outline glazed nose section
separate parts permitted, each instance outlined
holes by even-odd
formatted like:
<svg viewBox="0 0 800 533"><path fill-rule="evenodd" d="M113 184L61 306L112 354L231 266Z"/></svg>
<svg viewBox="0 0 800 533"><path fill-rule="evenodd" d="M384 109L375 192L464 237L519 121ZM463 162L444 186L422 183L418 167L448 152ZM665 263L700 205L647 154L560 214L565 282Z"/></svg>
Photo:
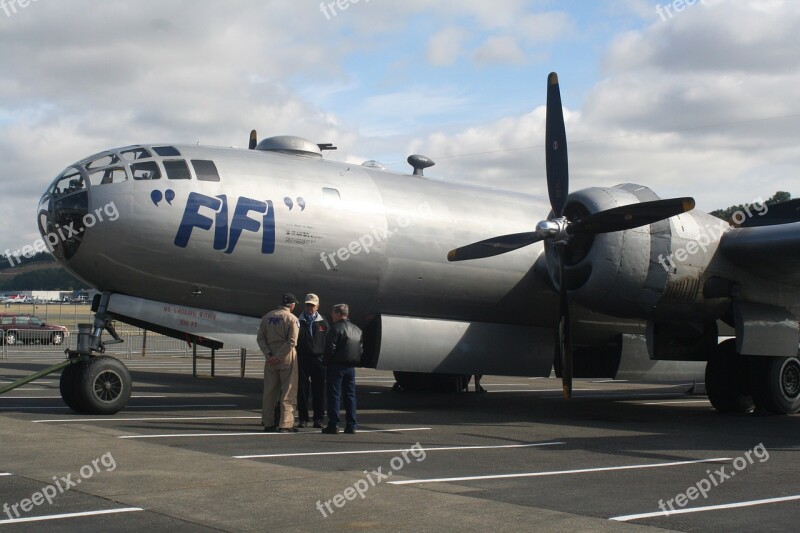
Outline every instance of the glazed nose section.
<svg viewBox="0 0 800 533"><path fill-rule="evenodd" d="M87 180L81 169L74 167L70 167L60 174L48 188L40 201L37 218L39 230L47 247L58 260L67 261L75 254L80 246L86 230L84 218L89 212L89 204Z"/></svg>

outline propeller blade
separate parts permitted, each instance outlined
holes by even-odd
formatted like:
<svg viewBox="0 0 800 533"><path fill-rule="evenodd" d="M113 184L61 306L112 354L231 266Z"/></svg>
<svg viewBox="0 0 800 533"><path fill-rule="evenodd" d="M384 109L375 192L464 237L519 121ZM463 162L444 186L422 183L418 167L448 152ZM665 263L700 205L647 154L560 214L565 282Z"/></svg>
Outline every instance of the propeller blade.
<svg viewBox="0 0 800 533"><path fill-rule="evenodd" d="M255 129L253 129L250 134L249 143L249 149L255 149L257 145L257 133Z"/></svg>
<svg viewBox="0 0 800 533"><path fill-rule="evenodd" d="M565 399L570 399L572 395L572 381L573 369L571 335L571 329L569 307L567 292L565 266L565 244L556 244L559 264L559 291L560 295L559 314L559 320L556 343L557 347L557 357L559 357L561 362L561 370L563 394Z"/></svg>
<svg viewBox="0 0 800 533"><path fill-rule="evenodd" d="M543 239L535 232L524 232L522 233L512 234L491 238L451 250L448 254L448 261L460 261L491 257L512 251L537 242Z"/></svg>
<svg viewBox="0 0 800 533"><path fill-rule="evenodd" d="M548 77L546 119L546 171L548 190L551 206L556 218L562 217L564 208L569 192L567 144L562 105L557 74L553 71Z"/></svg>
<svg viewBox="0 0 800 533"><path fill-rule="evenodd" d="M590 215L571 224L567 229L568 234L595 234L621 231L651 224L655 222L675 216L691 210L695 207L695 200L690 197L659 200L621 206L603 211Z"/></svg>

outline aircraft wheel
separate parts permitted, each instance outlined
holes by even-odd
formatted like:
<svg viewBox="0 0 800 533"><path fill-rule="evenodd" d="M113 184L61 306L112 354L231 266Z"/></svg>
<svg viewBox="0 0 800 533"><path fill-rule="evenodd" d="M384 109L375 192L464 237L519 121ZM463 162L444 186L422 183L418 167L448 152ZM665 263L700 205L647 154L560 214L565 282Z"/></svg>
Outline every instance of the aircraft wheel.
<svg viewBox="0 0 800 533"><path fill-rule="evenodd" d="M105 356L99 356L90 358L77 364L77 374L74 379L74 393L78 412L95 415L106 415L115 414L125 407L131 395L132 381L128 370L123 363L113 357Z"/></svg>
<svg viewBox="0 0 800 533"><path fill-rule="evenodd" d="M458 374L444 374L394 371L394 375L395 379L402 389L408 391L450 392L459 392L464 390L467 386L470 376Z"/></svg>
<svg viewBox="0 0 800 533"><path fill-rule="evenodd" d="M80 413L81 411L76 398L76 377L78 374L78 368L81 363L75 363L63 369L60 378L60 392L63 400L67 406L75 412Z"/></svg>
<svg viewBox="0 0 800 533"><path fill-rule="evenodd" d="M747 413L753 409L754 403L748 389L748 371L747 358L736 353L736 339L728 339L719 344L716 351L708 360L705 372L705 386L709 400L717 411L725 413Z"/></svg>
<svg viewBox="0 0 800 533"><path fill-rule="evenodd" d="M783 415L797 413L800 409L800 362L797 357L754 357L753 366L753 397L757 406L775 414Z"/></svg>

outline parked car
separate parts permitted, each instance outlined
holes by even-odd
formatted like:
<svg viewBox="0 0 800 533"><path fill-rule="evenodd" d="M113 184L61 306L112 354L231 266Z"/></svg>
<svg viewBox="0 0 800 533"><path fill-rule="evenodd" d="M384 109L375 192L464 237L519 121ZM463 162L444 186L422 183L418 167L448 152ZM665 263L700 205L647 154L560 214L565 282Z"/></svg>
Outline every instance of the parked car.
<svg viewBox="0 0 800 533"><path fill-rule="evenodd" d="M65 326L46 324L36 316L25 314L15 314L1 313L0 318L0 339L7 345L14 345L20 343L32 343L37 342L45 344L61 345L70 334Z"/></svg>

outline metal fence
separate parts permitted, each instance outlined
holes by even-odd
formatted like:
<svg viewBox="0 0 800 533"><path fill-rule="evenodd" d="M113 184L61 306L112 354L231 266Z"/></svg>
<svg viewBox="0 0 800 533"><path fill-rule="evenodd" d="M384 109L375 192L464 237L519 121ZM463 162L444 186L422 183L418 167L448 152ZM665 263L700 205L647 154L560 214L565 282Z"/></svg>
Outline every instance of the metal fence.
<svg viewBox="0 0 800 533"><path fill-rule="evenodd" d="M77 349L77 329L73 329L65 338L57 335L53 331L19 330L13 338L0 336L0 358L7 359L19 356L46 355L63 356L66 349ZM192 346L186 341L138 329L138 330L117 332L124 342L116 344L106 344L106 353L121 358L130 359L135 356L160 355L179 355L185 357L192 357ZM240 352L237 347L217 350L215 354L217 358L233 357L239 358ZM211 353L209 349L198 346L197 351L199 355L207 355ZM104 334L104 339L107 343L112 338Z"/></svg>

